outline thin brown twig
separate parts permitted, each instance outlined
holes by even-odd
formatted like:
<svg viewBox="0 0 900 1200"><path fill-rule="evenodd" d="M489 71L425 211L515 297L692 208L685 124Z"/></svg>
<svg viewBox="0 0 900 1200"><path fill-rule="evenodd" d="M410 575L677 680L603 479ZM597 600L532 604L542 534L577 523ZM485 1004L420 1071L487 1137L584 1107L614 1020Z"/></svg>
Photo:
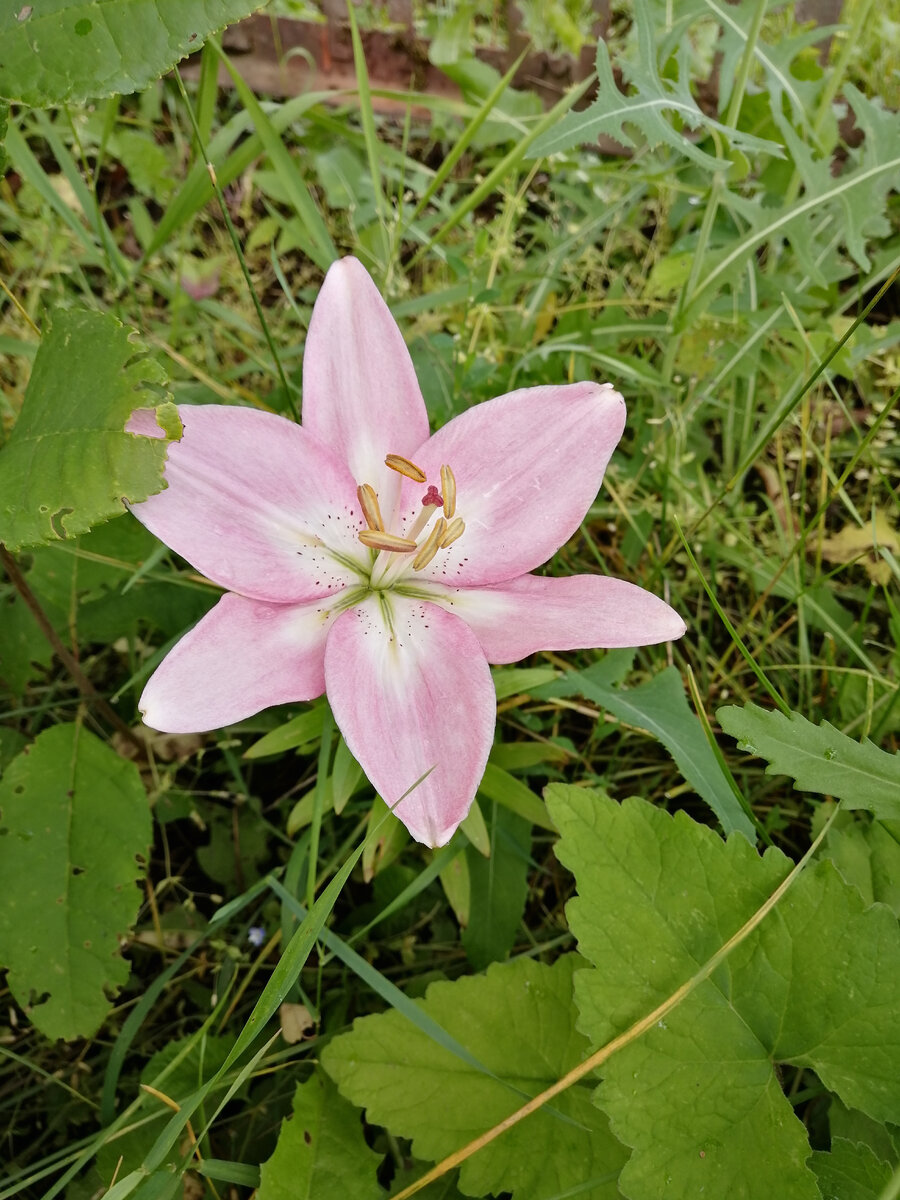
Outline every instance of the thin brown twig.
<svg viewBox="0 0 900 1200"><path fill-rule="evenodd" d="M82 695L94 705L108 723L144 755L147 750L142 740L121 718L84 673L76 659L62 641L27 582L14 558L4 545L0 542L0 560L8 577L26 605L57 656L71 676Z"/></svg>

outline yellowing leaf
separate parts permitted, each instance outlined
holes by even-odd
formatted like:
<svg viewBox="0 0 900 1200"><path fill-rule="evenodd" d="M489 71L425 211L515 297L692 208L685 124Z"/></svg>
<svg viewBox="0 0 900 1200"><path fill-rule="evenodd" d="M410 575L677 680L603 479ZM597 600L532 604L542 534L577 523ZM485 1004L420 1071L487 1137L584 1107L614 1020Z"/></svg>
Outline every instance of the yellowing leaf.
<svg viewBox="0 0 900 1200"><path fill-rule="evenodd" d="M861 527L854 523L847 523L835 536L822 540L822 554L829 562L838 563L860 562L872 581L885 586L891 578L891 567L878 553L878 547L883 546L895 555L900 554L900 535L883 511L877 509L872 521Z"/></svg>

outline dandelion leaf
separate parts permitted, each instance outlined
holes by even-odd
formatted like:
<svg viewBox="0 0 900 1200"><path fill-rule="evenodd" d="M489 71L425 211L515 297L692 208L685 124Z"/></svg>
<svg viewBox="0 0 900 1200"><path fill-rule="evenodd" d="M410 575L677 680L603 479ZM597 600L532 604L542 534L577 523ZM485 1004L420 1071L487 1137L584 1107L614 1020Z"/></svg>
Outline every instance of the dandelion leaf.
<svg viewBox="0 0 900 1200"><path fill-rule="evenodd" d="M10 990L38 1029L48 1037L68 1039L95 1034L111 1006L111 997L128 978L128 966L119 953L119 940L135 920L140 895L135 885L151 836L150 810L137 768L79 725L57 725L42 733L12 761L0 781L0 962L7 967Z"/></svg>
<svg viewBox="0 0 900 1200"><path fill-rule="evenodd" d="M631 1200L696 1200L696 1196L740 1196L747 1200L817 1200L819 1192L805 1130L782 1091L775 1063L809 1068L846 1103L883 1122L900 1107L900 1034L895 1017L900 1000L900 931L886 906L866 907L860 895L825 861L796 879L772 912L739 941L721 965L644 1034L611 1056L594 1100L609 1115L612 1131L634 1151L619 1184ZM595 966L574 976L580 1028L594 1043L604 1044L647 1015L692 978L711 956L749 921L788 874L793 864L775 849L760 857L742 836L726 841L681 813L672 816L637 799L617 804L601 793L553 783L547 790L548 807L561 834L556 853L576 877L578 894L566 911L580 951Z"/></svg>
<svg viewBox="0 0 900 1200"><path fill-rule="evenodd" d="M169 438L181 436L176 410L164 388L165 376L161 367L149 357L133 331L112 316L89 311L57 310L38 350L18 421L0 455L0 538L11 551L74 536L125 511L125 502L137 502L162 489L162 473L167 443L165 438L137 437L123 429L134 409L157 408L157 422Z"/></svg>
<svg viewBox="0 0 900 1200"><path fill-rule="evenodd" d="M729 164L700 149L685 134L685 130L714 129L722 133L733 147L748 154L763 152L780 157L783 152L778 144L723 125L700 109L690 90L689 41L684 39L673 57L677 67L677 79L664 78L658 69L653 15L649 4L637 3L634 10L634 20L637 27L637 47L635 57L620 64L630 92L624 95L617 85L606 44L600 39L597 46L596 68L598 77L597 96L589 107L581 111L571 111L535 141L529 153L531 157L542 157L596 139L599 134L611 136L630 148L637 148L643 143L652 148L665 144L703 169L718 170Z"/></svg>
<svg viewBox="0 0 900 1200"><path fill-rule="evenodd" d="M414 1155L425 1160L441 1159L495 1125L582 1060L589 1046L573 1026L572 978L581 960L568 954L551 966L525 959L491 966L484 975L431 984L420 1006L488 1070L481 1070L424 1034L397 1011L357 1019L350 1033L335 1038L322 1054L322 1063L345 1097L366 1108L368 1120L385 1125L393 1134L412 1139ZM461 1164L458 1187L466 1195L511 1193L516 1200L561 1194L576 1186L584 1200L611 1200L619 1196L615 1180L626 1154L609 1131L605 1117L591 1107L591 1087L582 1083L570 1088L554 1100L554 1112L537 1111Z"/></svg>
<svg viewBox="0 0 900 1200"><path fill-rule="evenodd" d="M113 3L97 0L10 0L0 7L0 41L4 49L0 71L0 97L38 107L138 91L176 65L182 59L200 48L208 35L260 8L263 0L117 0Z"/></svg>
<svg viewBox="0 0 900 1200"><path fill-rule="evenodd" d="M825 794L843 800L845 809L864 809L883 819L900 819L900 755L887 753L867 739L860 743L825 722L815 725L795 711L788 716L776 710L766 710L752 704L743 707L729 706L717 710L717 717L723 729L738 740L739 747L768 761L767 774L786 775L793 779L798 790Z"/></svg>
<svg viewBox="0 0 900 1200"><path fill-rule="evenodd" d="M387 1195L375 1178L381 1159L365 1142L359 1111L339 1095L330 1079L318 1073L296 1088L291 1116L283 1123L275 1151L262 1168L257 1200L324 1200L328 1197L352 1197L356 1200L379 1200Z"/></svg>

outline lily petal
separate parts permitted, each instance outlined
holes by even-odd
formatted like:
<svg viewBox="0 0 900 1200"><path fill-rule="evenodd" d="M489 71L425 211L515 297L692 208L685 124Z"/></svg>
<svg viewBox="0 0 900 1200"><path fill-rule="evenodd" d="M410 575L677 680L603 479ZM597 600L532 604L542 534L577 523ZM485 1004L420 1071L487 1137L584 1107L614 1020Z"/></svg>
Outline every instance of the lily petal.
<svg viewBox="0 0 900 1200"><path fill-rule="evenodd" d="M325 672L329 700L347 745L389 807L427 771L431 773L393 810L417 840L436 847L445 844L468 812L487 763L495 724L496 698L487 662L476 638L461 619L432 604L391 594L380 600L374 597L337 617L326 645Z"/></svg>
<svg viewBox="0 0 900 1200"><path fill-rule="evenodd" d="M526 575L502 585L485 588L462 588L435 599L469 624L489 662L499 664L515 662L539 650L571 650L585 648L637 647L677 639L685 633L685 622L666 602L636 585L614 578L586 575L557 578Z"/></svg>
<svg viewBox="0 0 900 1200"><path fill-rule="evenodd" d="M313 436L286 418L247 408L216 405L178 407L184 430L181 440L169 445L165 473L167 489L132 507L132 513L158 537L206 576L224 587L256 599L283 602L311 600L337 592L359 578L347 562L366 561L356 534L364 524L356 495L356 486L343 464ZM143 434L146 422L136 413L127 429Z"/></svg>
<svg viewBox="0 0 900 1200"><path fill-rule="evenodd" d="M168 733L199 732L218 728L245 718L275 704L311 700L324 692L324 650L330 623L328 610L315 605L285 605L262 603L227 592L207 615L175 645L149 680L139 702L147 726Z"/></svg>
<svg viewBox="0 0 900 1200"><path fill-rule="evenodd" d="M431 482L439 481L441 464L449 464L456 478L456 513L465 523L465 532L452 546L438 553L420 576L459 586L500 583L540 566L575 532L598 491L607 464L624 427L625 407L622 397L608 384L579 383L518 390L469 408L438 431L412 456ZM404 529L409 527L422 502L423 487L404 481L401 503Z"/></svg>
<svg viewBox="0 0 900 1200"><path fill-rule="evenodd" d="M389 452L407 457L428 437L428 417L409 353L401 333L370 276L359 261L349 256L330 266L312 313L303 362L302 424L348 465L357 484L368 483L377 492L383 514L389 518L399 494L400 477L383 463Z"/></svg>

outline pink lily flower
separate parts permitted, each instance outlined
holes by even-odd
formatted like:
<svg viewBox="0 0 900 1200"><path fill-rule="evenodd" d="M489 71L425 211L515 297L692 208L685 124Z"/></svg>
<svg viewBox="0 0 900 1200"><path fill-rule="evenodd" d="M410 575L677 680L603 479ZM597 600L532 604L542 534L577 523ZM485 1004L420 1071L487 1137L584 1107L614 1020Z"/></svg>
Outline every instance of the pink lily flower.
<svg viewBox="0 0 900 1200"><path fill-rule="evenodd" d="M465 818L486 766L495 727L496 700L488 663L510 663L541 649L633 647L678 638L686 626L665 602L629 582L595 575L552 578L530 575L575 532L596 494L625 422L624 399L608 384L581 383L521 389L472 407L430 436L426 410L404 339L365 268L351 257L331 266L312 313L303 366L303 426L260 410L216 405L179 407L184 436L168 448L165 490L131 509L152 532L226 592L212 610L176 644L149 680L139 703L147 725L164 732L200 732L233 723L272 705L327 697L348 747L389 806L427 772L427 777L393 809L415 838L431 846L444 845ZM151 411L141 411L127 425L132 433L161 437Z"/></svg>

